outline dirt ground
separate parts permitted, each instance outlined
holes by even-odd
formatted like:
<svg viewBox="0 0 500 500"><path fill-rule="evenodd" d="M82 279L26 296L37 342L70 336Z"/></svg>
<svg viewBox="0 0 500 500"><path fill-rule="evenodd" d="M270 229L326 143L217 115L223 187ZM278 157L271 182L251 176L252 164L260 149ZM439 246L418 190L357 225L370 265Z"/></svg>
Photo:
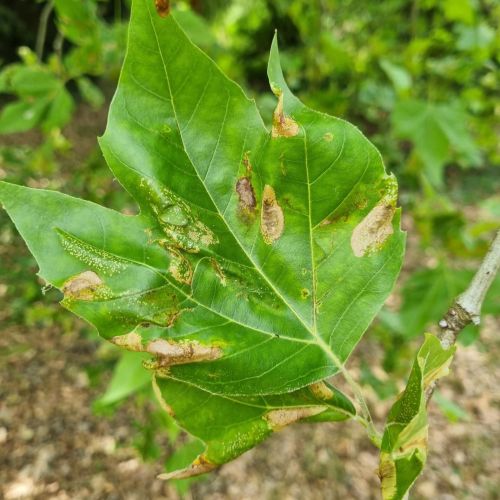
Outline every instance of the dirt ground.
<svg viewBox="0 0 500 500"><path fill-rule="evenodd" d="M98 344L77 334L61 333L57 327L39 330L14 327L3 330L0 342L0 491L4 500L25 499L128 499L175 499L180 498L173 485L154 479L161 470L160 463L143 463L130 443L133 423L147 418L147 408L140 409L131 403L124 406L112 417L98 417L91 412L91 403L103 388L89 386L86 368L94 362ZM195 485L186 498L215 500L238 499L378 499L377 453L355 423L292 426ZM431 452L427 470L415 489L414 499L499 499L500 473L500 380L498 324L489 318L481 343L458 351L452 375L441 386L441 391L470 413L470 421L451 424L433 407L431 418ZM387 405L377 406L376 417L381 418L386 413ZM376 354L377 348L368 341L364 346Z"/></svg>
<svg viewBox="0 0 500 500"><path fill-rule="evenodd" d="M89 337L54 326L41 328L15 325L0 327L0 498L7 500L26 499L117 500L176 499L180 498L173 484L157 480L156 475L162 471L161 462L143 463L132 443L134 426L148 418L148 404L140 408L131 401L122 406L112 417L97 416L91 411L92 402L104 391L106 379L96 386L89 381L88 370L96 361L99 343ZM185 498L213 500L261 500L378 499L377 452L356 423L293 425L275 435L265 443L195 484ZM451 375L440 385L442 394L455 402L467 412L469 420L451 424L435 406L431 405L430 455L427 470L412 493L414 499L500 499L500 334L500 321L486 317L480 342L458 351ZM356 361L363 352L374 370L382 377L380 347L368 338L364 340L349 366L357 376ZM367 387L368 399L380 424L388 409L388 403L376 404L377 398ZM79 120L85 136L95 137L95 124L90 125L88 120ZM76 157L84 155L94 142L93 138L86 147L80 140ZM82 137L82 131L77 129L73 136ZM102 116L94 117L102 127Z"/></svg>

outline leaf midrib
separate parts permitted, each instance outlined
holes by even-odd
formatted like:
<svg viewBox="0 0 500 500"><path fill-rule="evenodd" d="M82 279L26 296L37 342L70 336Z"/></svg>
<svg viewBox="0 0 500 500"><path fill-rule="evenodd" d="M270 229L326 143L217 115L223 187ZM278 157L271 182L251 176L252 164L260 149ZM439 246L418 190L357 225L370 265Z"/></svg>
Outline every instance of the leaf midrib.
<svg viewBox="0 0 500 500"><path fill-rule="evenodd" d="M305 322L295 309L283 296L246 250L241 242L220 212L220 211L205 183L202 179L192 159L191 158L185 145L181 127L177 114L174 98L171 87L169 75L161 46L151 13L151 8L148 3L147 8L151 26L154 35L164 71L169 91L173 113L186 154L194 168L202 185L217 211L219 216L226 226L231 235L232 235L242 251L258 272L283 303L294 315L316 342L323 348L321 340L318 336ZM221 127L221 130L224 126L224 121ZM194 44L195 49L199 50Z"/></svg>

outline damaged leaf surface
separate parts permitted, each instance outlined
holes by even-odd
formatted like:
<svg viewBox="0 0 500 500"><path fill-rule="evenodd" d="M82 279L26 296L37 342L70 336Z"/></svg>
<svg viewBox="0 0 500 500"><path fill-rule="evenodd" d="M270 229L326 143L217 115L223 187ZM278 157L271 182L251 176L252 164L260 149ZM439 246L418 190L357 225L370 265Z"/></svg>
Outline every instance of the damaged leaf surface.
<svg viewBox="0 0 500 500"><path fill-rule="evenodd" d="M428 427L425 394L427 389L438 379L448 374L449 367L456 349L456 345L446 350L442 347L438 338L431 334L426 334L424 343L418 352L407 385L405 389L391 409L386 424L382 442L380 458L379 475L381 482L383 500L402 500L405 496L425 466L427 454Z"/></svg>
<svg viewBox="0 0 500 500"><path fill-rule="evenodd" d="M354 416L355 410L349 400L339 391L323 382L324 388L322 394L308 387L287 394L262 396L227 396L216 394L168 376L157 374L154 382L158 396L167 403L171 412L178 422L206 443L206 450L188 467L165 475L164 479L179 479L196 475L209 471L235 458L276 432L293 423L342 421Z"/></svg>
<svg viewBox="0 0 500 500"><path fill-rule="evenodd" d="M271 88L278 98L271 131L265 127L254 102L247 98L239 86L225 77L212 61L188 40L169 11L169 1L133 0L126 59L100 146L114 175L137 202L141 214L132 217L64 194L0 183L0 199L39 263L41 277L66 293L63 305L95 326L101 336L125 347L131 339L139 351L148 352L147 346L172 347L167 355L155 351L151 367L162 371L163 397L171 408L180 403L196 408L197 398L265 398L298 391L338 372L336 361L345 362L391 290L400 269L404 247L395 179L386 173L379 153L354 125L307 108L288 89L281 70L276 39L272 46L268 69ZM188 430L206 442L210 439L203 432L204 413L200 411L195 418L180 421ZM197 346L190 360L180 346ZM259 417L256 435L271 422ZM175 386L196 388L190 397ZM227 413L226 424L236 414Z"/></svg>

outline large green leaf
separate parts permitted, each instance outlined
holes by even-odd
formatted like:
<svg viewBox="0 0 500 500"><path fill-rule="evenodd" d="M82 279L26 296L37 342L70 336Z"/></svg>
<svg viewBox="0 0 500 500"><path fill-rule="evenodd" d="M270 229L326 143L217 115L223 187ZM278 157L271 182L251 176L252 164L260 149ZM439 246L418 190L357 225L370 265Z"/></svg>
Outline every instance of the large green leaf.
<svg viewBox="0 0 500 500"><path fill-rule="evenodd" d="M281 71L276 40L272 48L268 72L272 89L278 98L271 131L266 129L255 105L236 84L225 77L213 62L188 40L172 16L159 17L152 1L134 0L127 55L101 146L112 171L141 207L139 216L126 216L97 205L56 193L0 183L0 198L39 263L41 277L64 292L63 305L96 326L102 336L129 350L152 353L157 360L150 366L162 374L162 393L169 406L188 405L196 416L183 422L186 428L206 442L213 438L202 433L204 413L196 409L208 398L221 402L221 419L230 422L240 412L232 407L265 395L288 406L298 404L293 393L336 373L345 362L392 288L399 271L404 250L404 234L400 231L396 179L386 174L379 152L355 127L339 119L310 110L290 93ZM235 455L221 453L214 463L218 464ZM250 446L261 440L257 435L247 439Z"/></svg>
<svg viewBox="0 0 500 500"><path fill-rule="evenodd" d="M380 474L383 500L402 500L424 468L427 456L428 426L425 393L437 379L447 374L457 346L453 346L448 349L442 347L438 338L431 334L426 334L424 342L417 354L406 388L392 407L388 416L381 447L379 476Z"/></svg>

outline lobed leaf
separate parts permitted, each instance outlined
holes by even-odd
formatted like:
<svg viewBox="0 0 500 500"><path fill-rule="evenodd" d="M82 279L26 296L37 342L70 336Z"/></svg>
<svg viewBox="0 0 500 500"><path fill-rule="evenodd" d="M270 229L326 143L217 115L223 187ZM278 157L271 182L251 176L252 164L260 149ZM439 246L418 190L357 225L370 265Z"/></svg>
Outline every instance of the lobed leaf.
<svg viewBox="0 0 500 500"><path fill-rule="evenodd" d="M317 408L316 419L337 420L352 414L352 407L333 388L334 400L317 401L307 387L335 374L348 357L391 290L401 266L404 247L395 177L386 174L379 152L357 129L344 121L306 108L288 89L281 70L276 39L272 46L268 70L271 87L278 99L271 130L266 129L254 102L184 35L171 14L158 15L151 0L133 0L127 55L100 145L112 172L140 206L140 215L130 216L57 193L0 183L0 199L39 263L41 277L64 292L63 305L95 326L103 337L128 350L153 354L158 391L184 427L208 445L198 464L222 464L264 439L274 429L266 417L269 412L292 408L295 415L306 415L299 408Z"/></svg>

